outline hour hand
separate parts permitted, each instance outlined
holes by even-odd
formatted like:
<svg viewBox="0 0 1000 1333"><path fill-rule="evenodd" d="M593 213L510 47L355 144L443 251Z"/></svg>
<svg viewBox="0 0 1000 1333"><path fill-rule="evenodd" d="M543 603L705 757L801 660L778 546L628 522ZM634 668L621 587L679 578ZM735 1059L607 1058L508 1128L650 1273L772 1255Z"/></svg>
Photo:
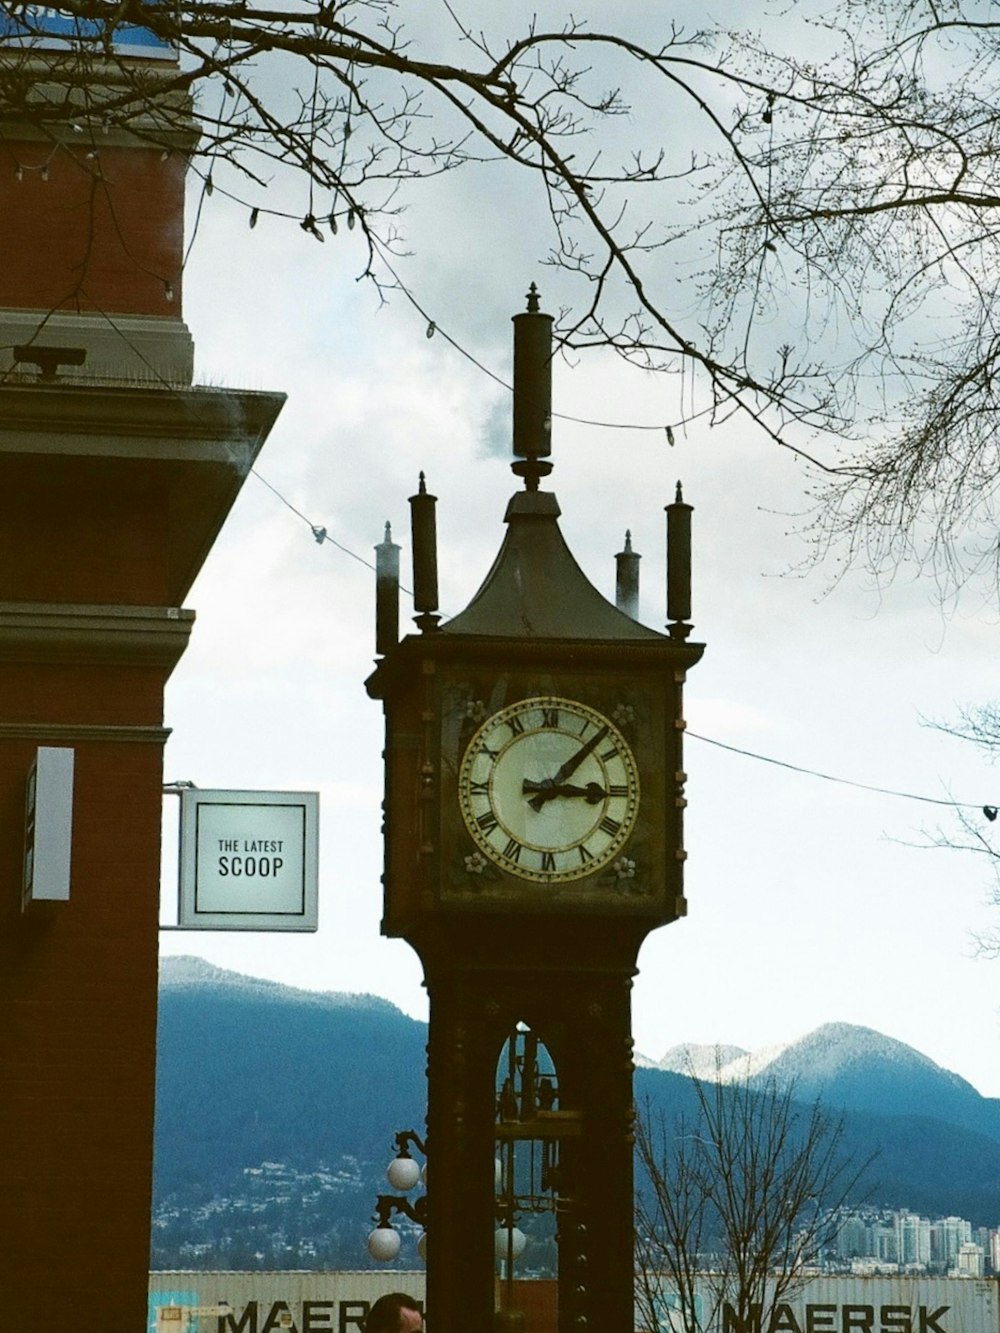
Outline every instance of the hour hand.
<svg viewBox="0 0 1000 1333"><path fill-rule="evenodd" d="M584 787L571 784L561 783L554 779L547 779L541 782L525 779L522 785L523 794L536 793L528 804L538 812L546 802L556 797L582 797L590 804L596 804L607 798L607 792L596 782L589 783Z"/></svg>
<svg viewBox="0 0 1000 1333"><path fill-rule="evenodd" d="M568 784L561 784L556 788L557 794L573 797L583 797L588 804L595 805L608 797L607 791L596 782L590 782L584 787Z"/></svg>

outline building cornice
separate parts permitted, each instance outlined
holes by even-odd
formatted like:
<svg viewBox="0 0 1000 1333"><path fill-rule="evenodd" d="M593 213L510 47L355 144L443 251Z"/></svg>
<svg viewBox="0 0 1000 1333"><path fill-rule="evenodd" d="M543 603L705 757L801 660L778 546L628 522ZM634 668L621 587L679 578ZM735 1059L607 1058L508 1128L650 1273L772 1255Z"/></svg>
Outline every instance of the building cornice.
<svg viewBox="0 0 1000 1333"><path fill-rule="evenodd" d="M185 650L195 618L193 610L171 607L113 606L18 602L0 602L0 662L19 663L39 662L81 665L107 664L153 666L170 671Z"/></svg>
<svg viewBox="0 0 1000 1333"><path fill-rule="evenodd" d="M166 727L133 725L69 724L22 722L0 722L0 742L11 741L27 741L39 744L72 745L84 743L119 743L164 745L172 730Z"/></svg>
<svg viewBox="0 0 1000 1333"><path fill-rule="evenodd" d="M0 106L5 138L48 143L58 142L85 151L93 146L143 148L159 151L168 148L189 155L195 153L200 137L190 93L179 87L177 62L107 59L91 53L81 71L78 53L8 46L0 51L0 76L6 85ZM120 120L122 99L127 99L132 112Z"/></svg>
<svg viewBox="0 0 1000 1333"><path fill-rule="evenodd" d="M245 474L271 428L287 397L282 393L220 389L57 382L49 384L34 382L0 385L0 453L69 454L115 458L175 459L225 462Z"/></svg>
<svg viewBox="0 0 1000 1333"><path fill-rule="evenodd" d="M167 584L163 601L182 604L285 401L284 393L223 389L150 387L124 384L78 384L37 380L31 383L0 384L0 485L13 495L21 484L44 481L67 489L99 470L103 485L118 479L129 485L136 477L163 490L168 521L165 542Z"/></svg>

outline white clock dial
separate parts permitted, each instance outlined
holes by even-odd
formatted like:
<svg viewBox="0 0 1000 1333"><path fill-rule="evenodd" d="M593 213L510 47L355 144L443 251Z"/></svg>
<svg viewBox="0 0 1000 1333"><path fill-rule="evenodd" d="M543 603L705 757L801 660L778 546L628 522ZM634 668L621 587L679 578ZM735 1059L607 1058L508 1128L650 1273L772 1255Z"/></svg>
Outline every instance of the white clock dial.
<svg viewBox="0 0 1000 1333"><path fill-rule="evenodd" d="M541 883L557 883L581 878L606 866L622 848L633 830L639 807L639 778L632 751L615 724L594 709L569 699L545 695L516 702L487 719L471 739L461 763L458 786L462 815L469 833L483 854L510 874Z"/></svg>

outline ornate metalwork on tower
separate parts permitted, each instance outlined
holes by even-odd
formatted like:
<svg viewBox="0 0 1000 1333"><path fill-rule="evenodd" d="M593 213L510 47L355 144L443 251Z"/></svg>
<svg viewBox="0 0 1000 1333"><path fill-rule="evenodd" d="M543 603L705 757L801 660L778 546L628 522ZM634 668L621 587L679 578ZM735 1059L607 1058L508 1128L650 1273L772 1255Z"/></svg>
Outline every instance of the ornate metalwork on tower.
<svg viewBox="0 0 1000 1333"><path fill-rule="evenodd" d="M506 537L490 572L465 610L442 624L427 590L436 588L433 501L422 482L412 503L419 633L398 640L386 623L396 615L388 573L398 548L383 542L378 662L367 691L383 702L386 724L384 934L406 938L422 958L430 1001L428 1122L428 1320L435 1333L518 1325L516 1287L495 1282L498 1259L509 1277L519 1211L551 1214L559 1278L559 1333L630 1333L633 1315L631 982L640 945L650 930L684 916L682 815L684 807L682 684L704 647L689 641L690 509L679 496L667 509L672 565L668 575L673 622L663 635L605 600L584 576L561 535L556 497L539 486L551 470L551 324L532 285L527 311L514 317L514 472L525 481L506 508ZM517 1186L519 1163L544 1165L524 1186ZM552 1065L539 1075L538 1050Z"/></svg>

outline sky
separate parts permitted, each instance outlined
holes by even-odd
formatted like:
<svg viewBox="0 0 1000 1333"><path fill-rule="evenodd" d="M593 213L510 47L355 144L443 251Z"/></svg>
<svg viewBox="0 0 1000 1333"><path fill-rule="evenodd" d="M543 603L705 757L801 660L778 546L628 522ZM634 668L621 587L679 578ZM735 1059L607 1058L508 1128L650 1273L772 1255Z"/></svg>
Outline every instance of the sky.
<svg viewBox="0 0 1000 1333"><path fill-rule="evenodd" d="M988 907L989 867L969 854L926 845L960 830L947 802L1000 805L1000 776L977 750L934 727L993 697L1000 633L995 590L975 586L944 606L934 580L904 567L882 585L863 570L807 562L807 478L800 463L739 420L664 434L690 387L640 373L606 356L555 364L554 401L554 422L552 478L569 547L595 586L613 601L615 557L628 528L641 559L641 620L664 628L664 510L679 478L694 509L693 622L706 653L686 684L686 919L653 933L642 949L634 992L635 1047L653 1060L681 1042L759 1047L789 1041L829 1021L865 1025L909 1044L991 1096L1000 1096L999 963L974 957L973 932L1000 924L1000 909ZM191 644L167 687L165 779L209 787L320 792L320 929L313 935L162 931L162 954L197 954L223 967L309 989L380 994L418 1018L427 1017L419 962L406 943L381 937L382 715L363 687L374 661L374 548L390 520L409 584L409 505L421 470L437 498L441 609L447 616L465 608L503 541L506 500L521 485L509 470L509 393L511 322L533 280L553 313L564 295L559 276L547 267L537 202L482 170L415 189L404 223L411 252L400 271L423 314L399 292L383 303L370 283L357 280L364 263L358 236L342 232L321 246L294 226L264 217L256 228L217 191L204 205L185 275L185 316L195 337L197 382L287 392L288 402L186 602L198 613ZM166 796L163 921L174 920L177 800ZM815 773L904 794L878 794Z"/></svg>

